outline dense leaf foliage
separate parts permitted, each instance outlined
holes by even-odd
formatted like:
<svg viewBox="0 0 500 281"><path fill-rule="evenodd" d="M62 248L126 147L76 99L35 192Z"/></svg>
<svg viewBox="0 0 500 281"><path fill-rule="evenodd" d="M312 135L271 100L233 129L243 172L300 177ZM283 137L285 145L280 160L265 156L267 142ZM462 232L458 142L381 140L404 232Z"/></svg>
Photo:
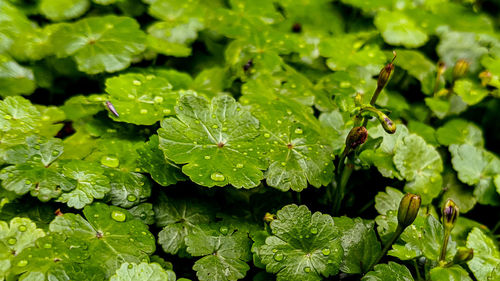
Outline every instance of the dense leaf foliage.
<svg viewBox="0 0 500 281"><path fill-rule="evenodd" d="M497 118L500 107L500 3L493 0L211 0L0 0L0 280L184 280L219 281L389 280L393 281L500 280L500 147L500 126Z"/></svg>

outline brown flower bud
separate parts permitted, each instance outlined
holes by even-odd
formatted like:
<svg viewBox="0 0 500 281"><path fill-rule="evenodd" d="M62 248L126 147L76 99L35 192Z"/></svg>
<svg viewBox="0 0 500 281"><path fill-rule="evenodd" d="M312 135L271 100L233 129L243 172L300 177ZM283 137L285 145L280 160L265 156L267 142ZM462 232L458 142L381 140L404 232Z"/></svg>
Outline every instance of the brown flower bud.
<svg viewBox="0 0 500 281"><path fill-rule="evenodd" d="M470 64L464 59L459 59L456 63L453 69L452 75L454 80L458 79L464 76L467 72L469 68Z"/></svg>
<svg viewBox="0 0 500 281"><path fill-rule="evenodd" d="M396 53L394 52L393 51L394 56L391 62L390 63L383 67L379 74L379 76L377 82L377 88L381 90L386 86L391 76L394 69L394 65L393 63L396 57Z"/></svg>
<svg viewBox="0 0 500 281"><path fill-rule="evenodd" d="M380 113L376 115L378 119L385 131L390 134L394 134L396 131L396 124L385 114L381 112Z"/></svg>
<svg viewBox="0 0 500 281"><path fill-rule="evenodd" d="M421 203L421 199L419 195L408 193L401 199L398 211L398 223L401 227L405 228L412 224L416 218L418 214Z"/></svg>
<svg viewBox="0 0 500 281"><path fill-rule="evenodd" d="M267 212L264 217L263 220L268 223L269 223L276 219L276 215L272 214Z"/></svg>
<svg viewBox="0 0 500 281"><path fill-rule="evenodd" d="M367 129L363 126L359 126L357 127L353 127L349 133L346 139L346 146L350 149L354 149L365 142L367 138L368 134Z"/></svg>
<svg viewBox="0 0 500 281"><path fill-rule="evenodd" d="M445 231L451 231L454 227L459 215L459 209L458 207L453 200L449 199L448 199L444 205L442 211L442 216L443 224Z"/></svg>

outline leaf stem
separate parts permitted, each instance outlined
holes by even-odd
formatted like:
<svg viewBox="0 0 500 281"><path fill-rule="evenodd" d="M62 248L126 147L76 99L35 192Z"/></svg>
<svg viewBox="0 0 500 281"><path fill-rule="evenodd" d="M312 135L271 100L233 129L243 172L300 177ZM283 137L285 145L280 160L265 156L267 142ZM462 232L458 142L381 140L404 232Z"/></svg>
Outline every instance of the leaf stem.
<svg viewBox="0 0 500 281"><path fill-rule="evenodd" d="M375 265L379 263L380 261L386 254L395 242L400 236L403 233L404 229L401 225L398 224L398 225L395 232L393 234L391 238L385 246L375 261L373 262L368 271L371 271Z"/></svg>
<svg viewBox="0 0 500 281"><path fill-rule="evenodd" d="M416 270L417 280L419 281L423 281L422 277L419 270L417 261L415 260L413 260L414 264L415 272Z"/></svg>
<svg viewBox="0 0 500 281"><path fill-rule="evenodd" d="M450 234L450 232L449 230L445 230L444 239L442 245L439 261L445 261L446 257L447 248Z"/></svg>

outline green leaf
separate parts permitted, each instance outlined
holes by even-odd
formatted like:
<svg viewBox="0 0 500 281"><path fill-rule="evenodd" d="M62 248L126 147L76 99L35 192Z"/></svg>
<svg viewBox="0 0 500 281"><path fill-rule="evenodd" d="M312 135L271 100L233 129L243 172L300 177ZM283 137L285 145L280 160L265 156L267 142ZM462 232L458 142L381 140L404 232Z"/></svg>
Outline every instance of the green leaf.
<svg viewBox="0 0 500 281"><path fill-rule="evenodd" d="M395 45L402 45L408 48L414 48L422 46L427 42L428 38L427 34L409 17L400 11L382 11L377 14L375 18L374 23L378 30L381 32L384 39L388 44Z"/></svg>
<svg viewBox="0 0 500 281"><path fill-rule="evenodd" d="M148 178L141 174L132 172L124 172L117 169L105 168L105 174L109 179L111 189L109 195L113 205L125 208L129 208L136 205L141 202L145 201L151 194L151 183Z"/></svg>
<svg viewBox="0 0 500 281"><path fill-rule="evenodd" d="M459 182L458 177L457 179L456 174L449 170L443 174L443 189L445 191L442 196L441 204L438 206L444 206L446 200L451 199L458 205L460 209L460 213L466 213L474 207L477 202L472 189Z"/></svg>
<svg viewBox="0 0 500 281"><path fill-rule="evenodd" d="M464 79L456 81L453 89L455 93L457 93L463 100L465 102L469 105L473 105L478 103L489 94L489 91L485 88L474 82L470 80Z"/></svg>
<svg viewBox="0 0 500 281"><path fill-rule="evenodd" d="M473 123L462 119L452 119L445 124L441 127L436 130L436 136L440 144L448 146L452 144L468 144L480 147L484 145L483 133L480 128Z"/></svg>
<svg viewBox="0 0 500 281"><path fill-rule="evenodd" d="M479 59L488 52L487 48L480 45L478 36L476 33L468 32L457 32L449 30L449 28L441 28L439 33L441 40L436 49L439 56L446 66L452 67L460 59L465 59L470 65L470 72L474 72L478 70L479 66Z"/></svg>
<svg viewBox="0 0 500 281"><path fill-rule="evenodd" d="M150 203L142 203L138 205L133 207L128 210L135 218L140 220L144 223L150 225L154 223L155 221L155 213L153 210L153 205Z"/></svg>
<svg viewBox="0 0 500 281"><path fill-rule="evenodd" d="M469 273L459 265L453 265L455 266L447 267L439 267L439 266L432 269L431 268L430 275L430 280L435 281L471 281L473 280L469 277Z"/></svg>
<svg viewBox="0 0 500 281"><path fill-rule="evenodd" d="M13 132L26 133L34 130L38 125L41 120L40 112L32 105L29 101L22 97L8 97L3 100L0 100L0 131L7 132Z"/></svg>
<svg viewBox="0 0 500 281"><path fill-rule="evenodd" d="M155 248L154 236L148 231L148 227L138 220L125 210L120 208L100 203L96 203L84 208L83 213L87 220L76 214L67 213L62 216L57 216L50 225L50 232L65 233L68 237L77 239L88 244L90 259L89 264L96 263L106 270L108 276L114 273L117 268L124 262L138 263L145 259L154 252Z"/></svg>
<svg viewBox="0 0 500 281"><path fill-rule="evenodd" d="M186 236L187 252L196 257L203 256L194 263L193 270L197 271L197 276L200 281L218 280L227 281L242 279L250 268L247 263L251 258L250 249L251 241L245 228L237 225L227 224L223 221L219 223L203 226Z"/></svg>
<svg viewBox="0 0 500 281"><path fill-rule="evenodd" d="M413 76L420 82L421 86L423 92L427 94L431 94L434 89L435 78L436 74L436 68L435 63L428 59L425 55L418 51L410 50L398 49L394 51L396 51L397 55L397 59L395 64L399 67L407 71L409 75Z"/></svg>
<svg viewBox="0 0 500 281"><path fill-rule="evenodd" d="M88 244L80 239L72 237L66 237L65 235L57 233L52 233L49 235L38 239L35 246L26 249L19 255L14 258L12 262L13 266L11 272L17 275L21 275L20 280L96 280L103 280L106 276L101 267L99 267L100 263L88 262L89 255Z"/></svg>
<svg viewBox="0 0 500 281"><path fill-rule="evenodd" d="M442 178L440 174L443 169L443 164L440 155L433 146L428 144L419 136L411 134L402 139L401 143L396 144L394 157L393 160L396 167L402 175L407 181L405 189L413 193L419 194L422 198L422 203L427 204L441 192Z"/></svg>
<svg viewBox="0 0 500 281"><path fill-rule="evenodd" d="M400 202L404 195L402 192L397 189L387 186L385 192L378 192L375 198L375 208L378 212L379 214L384 215L389 211L393 211L398 210Z"/></svg>
<svg viewBox="0 0 500 281"><path fill-rule="evenodd" d="M136 150L139 155L138 162L139 167L146 172L150 173L152 178L158 183L163 186L168 186L184 180L185 178L180 171L180 168L164 157L163 152L159 148L159 140L158 135L153 135L148 142L141 147Z"/></svg>
<svg viewBox="0 0 500 281"><path fill-rule="evenodd" d="M58 57L62 57L73 56L78 65L78 69L89 74L96 74L102 72L113 72L121 70L129 66L132 60L132 56L139 54L145 49L145 34L139 29L139 25L134 19L126 17L120 17L111 15L102 17L92 17L86 18L71 24L67 23L63 24L52 36L53 44L58 47L55 50Z"/></svg>
<svg viewBox="0 0 500 281"><path fill-rule="evenodd" d="M439 146L439 144L436 138L436 131L432 126L416 121L410 121L408 124L408 128L410 132L418 135L423 138L426 142L426 143L430 144L434 146Z"/></svg>
<svg viewBox="0 0 500 281"><path fill-rule="evenodd" d="M266 178L266 183L270 186L275 187L283 191L291 189L295 191L300 191L307 188L308 184L318 187L326 185L331 181L334 167L333 162L333 156L331 148L324 142L319 134L306 125L302 124L287 116L280 117L271 115L271 116L259 118L261 125L262 142L266 142L265 149L270 152L263 151L259 153L269 159L270 165L265 174Z"/></svg>
<svg viewBox="0 0 500 281"><path fill-rule="evenodd" d="M49 19L54 21L58 21L71 19L80 17L82 15L87 11L90 6L89 0L52 0L41 0L40 6L40 10L43 15Z"/></svg>
<svg viewBox="0 0 500 281"><path fill-rule="evenodd" d="M182 167L182 171L198 184L210 187L215 185L222 186L230 184L238 188L251 188L257 186L263 177L262 170L267 166L257 157L260 145L253 142L259 134L258 128L259 123L247 110L243 108L232 98L228 96L215 97L209 104L204 98L192 95L186 95L181 97L176 108L177 118L167 118L161 122L162 128L158 130L160 147L168 158L178 164L187 164Z"/></svg>
<svg viewBox="0 0 500 281"><path fill-rule="evenodd" d="M4 221L0 221L0 247L1 251L0 258L0 279L4 278L7 271L11 265L11 262L14 257L18 255L25 249L34 245L35 241L39 238L45 236L44 230L37 228L36 224L27 218L22 218L14 217L8 224Z"/></svg>
<svg viewBox="0 0 500 281"><path fill-rule="evenodd" d="M165 55L179 57L188 57L191 53L191 49L189 45L198 37L198 31L202 30L204 26L197 18L190 18L189 20L176 22L168 21L156 22L149 26L147 30L148 33L147 42L148 47L154 51Z"/></svg>
<svg viewBox="0 0 500 281"><path fill-rule="evenodd" d="M439 221L431 215L427 215L423 216L419 216L412 225L405 229L400 238L407 243L404 245L394 244L393 249L389 251L389 255L397 257L403 260L413 259L422 255L431 260L437 261L440 255L441 246L444 238L444 232L443 227ZM447 248L446 258L449 262L453 257L456 251L456 243L450 239Z"/></svg>
<svg viewBox="0 0 500 281"><path fill-rule="evenodd" d="M334 218L335 225L339 228L341 235L342 248L344 249L344 256L340 266L340 270L346 273L365 273L377 259L381 251L381 246L377 238L377 236L373 228L374 227L373 222L366 223L360 218L351 219L347 217Z"/></svg>
<svg viewBox="0 0 500 281"><path fill-rule="evenodd" d="M109 179L104 174L104 170L98 164L90 162L75 160L70 160L61 162L62 172L65 176L76 181L76 187L72 190L66 193L61 194L57 201L65 203L70 207L80 209L93 202L94 199L102 199L111 189Z"/></svg>
<svg viewBox="0 0 500 281"><path fill-rule="evenodd" d="M360 280L365 281L412 281L414 280L410 272L404 265L400 265L394 262L390 262L387 264L379 264L374 267L374 271L369 272Z"/></svg>
<svg viewBox="0 0 500 281"><path fill-rule="evenodd" d="M133 281L137 280L160 281L166 281L170 280L166 271L159 264L155 263L145 263L143 262L138 264L130 263L123 263L113 276L111 276L110 281Z"/></svg>
<svg viewBox="0 0 500 281"><path fill-rule="evenodd" d="M498 248L497 243L478 228L473 228L469 234L467 240L467 247L474 249L474 258L467 263L470 269L474 274L477 280L495 280L493 279L488 279L488 276L494 272L496 267L500 266L500 252Z"/></svg>
<svg viewBox="0 0 500 281"><path fill-rule="evenodd" d="M105 110L105 102L106 100L104 95L96 94L85 96L77 95L79 96L74 96L66 100L63 106L60 107L64 112L68 119L75 121L82 118L94 115L99 112Z"/></svg>
<svg viewBox="0 0 500 281"><path fill-rule="evenodd" d="M108 115L115 120L125 122L141 125L151 125L163 119L163 117L172 114L178 97L178 93L172 91L172 86L166 79L151 74L148 75L130 73L117 76L106 80L106 92L110 95L109 99L120 116L115 116L112 112Z"/></svg>
<svg viewBox="0 0 500 281"><path fill-rule="evenodd" d="M158 203L154 205L154 208L156 216L156 225L163 228L158 235L158 242L166 253L173 254L177 254L180 250L182 254L186 249L185 237L197 230L199 230L200 225L208 223L214 219L213 211L207 205L195 200L171 199L165 196L161 196Z"/></svg>
<svg viewBox="0 0 500 281"><path fill-rule="evenodd" d="M288 205L277 212L277 219L272 222L270 226L273 234L266 239L265 244L258 250L258 254L265 265L268 272L277 274L277 281L288 280L322 280L322 276L326 277L337 274L343 257L343 252L339 232L335 225L332 217L318 212L312 214L306 206Z"/></svg>
<svg viewBox="0 0 500 281"><path fill-rule="evenodd" d="M0 53L0 97L5 97L19 95L25 95L33 93L36 88L35 80L33 72L30 68L25 67L19 64L14 60L8 56Z"/></svg>

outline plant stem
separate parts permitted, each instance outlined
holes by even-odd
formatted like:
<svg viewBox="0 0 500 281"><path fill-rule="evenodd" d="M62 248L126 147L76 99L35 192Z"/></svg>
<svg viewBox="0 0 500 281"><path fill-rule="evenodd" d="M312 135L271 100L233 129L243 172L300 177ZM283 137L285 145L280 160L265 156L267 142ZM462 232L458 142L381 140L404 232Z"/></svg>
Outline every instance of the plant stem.
<svg viewBox="0 0 500 281"><path fill-rule="evenodd" d="M398 225L395 232L393 234L391 238L385 246L375 261L376 262L373 262L368 271L371 271L375 265L379 263L382 258L384 257L391 247L403 232L404 230L404 228L398 224Z"/></svg>
<svg viewBox="0 0 500 281"><path fill-rule="evenodd" d="M500 228L500 221L498 221L496 225L495 225L491 231L493 233L497 232Z"/></svg>
<svg viewBox="0 0 500 281"><path fill-rule="evenodd" d="M450 234L450 231L447 231L445 230L444 238L441 250L439 261L445 261L446 257L446 254L448 242Z"/></svg>
<svg viewBox="0 0 500 281"><path fill-rule="evenodd" d="M418 281L422 281L423 280L419 270L417 261L415 260L413 260L414 264L415 272L416 270L417 279Z"/></svg>

